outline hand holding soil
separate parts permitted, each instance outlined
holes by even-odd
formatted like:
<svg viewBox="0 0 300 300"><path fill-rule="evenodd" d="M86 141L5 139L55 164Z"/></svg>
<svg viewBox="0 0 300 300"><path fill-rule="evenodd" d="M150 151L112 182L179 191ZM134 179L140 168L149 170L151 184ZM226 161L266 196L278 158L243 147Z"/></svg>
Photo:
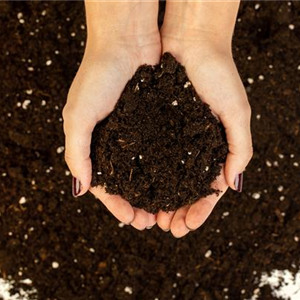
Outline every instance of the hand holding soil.
<svg viewBox="0 0 300 300"><path fill-rule="evenodd" d="M155 64L159 62L161 50L159 31L155 20L157 31L153 30L150 33L146 30L133 36L127 36L129 29L122 25L124 32L118 31L116 25L114 34L110 31L108 37L101 23L96 25L102 33L92 31L95 20L92 15L97 9L97 3L90 3L86 6L87 12L87 20L90 30L89 37L83 60L70 89L67 102L63 112L64 120L64 129L66 137L66 150L65 155L66 161L74 177L73 184L73 196L80 196L87 192L90 188L91 176L90 146L91 140L91 134L97 122L101 121L111 113L125 86L139 66L143 64ZM126 201L117 196L112 196L106 193L102 187L91 188L92 193L103 202L103 203L117 219L138 229L143 229L156 223L155 216L140 209L134 208ZM101 20L97 18L96 22L105 22L104 15ZM108 3L110 10L115 6ZM127 17L124 10L123 17ZM144 9L148 9L147 3Z"/></svg>
<svg viewBox="0 0 300 300"><path fill-rule="evenodd" d="M241 192L242 182L242 174L252 155L250 127L250 109L245 92L231 55L230 44L238 5L234 4L202 4L202 11L195 3L183 7L181 3L168 2L164 25L161 32L163 51L172 53L179 62L186 68L187 74L202 100L210 105L211 109L219 118L225 127L229 148L225 169L211 187L222 192L201 199L194 204L184 206L173 212L160 211L157 216L132 206L118 195L108 195L103 188L98 187L90 189L119 220L140 229L153 226L156 222L165 231L170 230L174 236L181 237L200 226L210 214L213 208L229 186ZM66 142L66 160L75 179L73 190L75 195L82 195L89 189L91 178L90 144L92 131L97 122L105 119L113 110L125 86L140 65L146 64L151 65L158 63L161 51L159 33L156 25L149 26L149 22L141 22L140 27L125 18L121 26L106 27L100 34L94 34L97 30L96 17L97 5L103 10L105 5L118 10L117 4L96 4L87 3L87 18L91 34L82 64L70 90L68 102L64 111ZM224 22L217 20L209 34L201 29L202 24L191 23L189 16L196 5L198 16L213 20L214 12L224 9ZM131 7L128 15L138 17L137 6L128 3L123 7ZM106 16L105 25L116 22ZM207 5L211 6L210 16L203 7ZM147 3L152 5L151 12L155 15L155 3ZM226 34L222 34L225 28Z"/></svg>

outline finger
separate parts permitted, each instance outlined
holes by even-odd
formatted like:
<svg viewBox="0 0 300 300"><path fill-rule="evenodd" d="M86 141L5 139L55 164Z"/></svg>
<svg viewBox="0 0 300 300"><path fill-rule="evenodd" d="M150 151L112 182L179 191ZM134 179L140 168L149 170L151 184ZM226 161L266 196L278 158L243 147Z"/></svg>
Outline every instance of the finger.
<svg viewBox="0 0 300 300"><path fill-rule="evenodd" d="M253 153L251 133L250 126L251 110L248 102L244 102L243 105L236 109L229 112L222 113L219 117L225 128L228 145L229 153L228 153L225 165L225 177L228 184L233 190L242 191L242 174L252 157Z"/></svg>
<svg viewBox="0 0 300 300"><path fill-rule="evenodd" d="M179 208L175 213L171 222L171 224L170 229L174 237L179 238L183 237L184 236L189 233L190 230L189 229L186 225L185 221L186 215L189 209L189 206L186 206Z"/></svg>
<svg viewBox="0 0 300 300"><path fill-rule="evenodd" d="M90 190L106 207L119 221L125 224L129 224L133 221L135 217L135 213L130 203L118 195L111 195L105 192L105 189L101 187L92 187L94 188L90 188Z"/></svg>
<svg viewBox="0 0 300 300"><path fill-rule="evenodd" d="M157 223L160 228L166 232L170 230L170 228L171 222L175 213L175 211L165 212L161 210L157 215Z"/></svg>
<svg viewBox="0 0 300 300"><path fill-rule="evenodd" d="M208 196L199 200L195 204L191 205L186 215L185 223L187 227L191 230L195 230L201 226L206 220L211 213L216 204L224 194L228 188L224 173L223 167L221 173L218 177L213 183L212 186L215 189L220 191L218 195L214 194Z"/></svg>
<svg viewBox="0 0 300 300"><path fill-rule="evenodd" d="M75 110L71 110L70 106L66 105L63 112L64 121L65 143L65 160L74 178L73 183L73 196L80 196L87 192L90 186L92 169L90 157L90 149L91 137L96 121L88 115L78 114Z"/></svg>
<svg viewBox="0 0 300 300"><path fill-rule="evenodd" d="M142 209L137 208L133 207L133 208L135 215L134 219L133 220L130 224L130 225L139 230L143 230L147 228L149 229L153 227L156 223L156 215L151 214Z"/></svg>

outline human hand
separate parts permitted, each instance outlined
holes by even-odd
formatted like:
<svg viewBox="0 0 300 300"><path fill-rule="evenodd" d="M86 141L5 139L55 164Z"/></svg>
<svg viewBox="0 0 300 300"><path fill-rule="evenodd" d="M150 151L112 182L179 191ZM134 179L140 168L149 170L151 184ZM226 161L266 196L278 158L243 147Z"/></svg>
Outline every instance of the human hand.
<svg viewBox="0 0 300 300"><path fill-rule="evenodd" d="M113 110L125 86L140 65L145 64L155 64L159 62L161 51L160 37L157 26L149 32L136 32L132 35L127 27L132 26L124 21L122 25L125 34L121 30L116 30L117 24L113 27L115 31L110 28L109 36L105 33L90 33L82 62L69 91L67 102L63 110L64 128L66 139L66 145L65 158L73 176L73 194L79 197L89 190L100 200L117 219L126 224L130 224L140 230L153 226L156 222L156 216L148 213L144 210L132 207L129 202L117 195L110 195L101 187L90 188L92 168L91 169L90 151L91 135L96 123L106 118ZM97 2L94 7L87 6L87 14L95 13L99 4ZM93 25L90 20L87 27L93 29L100 27ZM108 4L109 10L113 10L115 4ZM129 9L131 15L135 13L134 9ZM107 25L113 20L105 20ZM126 4L124 4L123 14L124 13Z"/></svg>
<svg viewBox="0 0 300 300"><path fill-rule="evenodd" d="M217 43L206 33L200 33L189 35L186 33L175 37L163 28L162 34L163 48L163 52L171 52L179 62L186 68L187 74L199 95L203 101L210 105L211 110L220 120L225 128L229 151L227 158L220 175L212 184L213 188L223 191L218 195L214 194L198 200L195 204L183 207L174 212L167 213L160 211L157 216L157 224L164 230L170 229L172 233L175 237L181 237L187 234L190 230L194 230L201 226L211 213L214 207L229 187L237 191L241 191L242 178L242 173L245 169L252 156L252 145L250 127L251 108L248 102L246 93L233 60L230 48L227 43Z"/></svg>

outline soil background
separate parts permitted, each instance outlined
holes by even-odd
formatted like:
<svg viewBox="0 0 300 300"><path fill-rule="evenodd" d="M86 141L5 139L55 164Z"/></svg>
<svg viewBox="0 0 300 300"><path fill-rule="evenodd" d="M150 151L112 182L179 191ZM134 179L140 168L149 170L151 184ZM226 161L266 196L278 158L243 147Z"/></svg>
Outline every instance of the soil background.
<svg viewBox="0 0 300 300"><path fill-rule="evenodd" d="M198 300L249 299L257 287L261 273L275 269L299 270L300 210L299 181L300 142L299 138L300 114L299 94L300 90L300 6L300 2L265 2L242 2L234 38L234 56L253 109L252 123L254 146L254 157L245 174L244 191L240 194L229 191L218 204L210 217L200 229L178 240L156 228L142 232L119 224L97 199L89 195L75 200L71 194L71 179L60 148L64 143L61 114L70 85L82 58L86 35L83 2L0 2L0 78L1 82L0 95L1 102L0 119L0 176L1 180L0 213L0 268L2 277L15 279L30 278L38 292L38 299L53 300L121 299ZM260 289L259 299L276 299L266 285ZM59 262L59 268L52 269L52 262ZM204 256L210 249L211 255Z"/></svg>

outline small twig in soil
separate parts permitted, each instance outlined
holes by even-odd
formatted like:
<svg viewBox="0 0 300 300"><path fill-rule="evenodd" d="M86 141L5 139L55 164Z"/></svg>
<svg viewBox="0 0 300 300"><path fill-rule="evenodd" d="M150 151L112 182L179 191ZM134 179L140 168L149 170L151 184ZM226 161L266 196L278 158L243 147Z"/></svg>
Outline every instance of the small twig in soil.
<svg viewBox="0 0 300 300"><path fill-rule="evenodd" d="M131 182L132 178L133 170L132 168L130 171L129 181Z"/></svg>
<svg viewBox="0 0 300 300"><path fill-rule="evenodd" d="M110 175L113 175L114 173L114 168L112 163L110 160L111 170Z"/></svg>

